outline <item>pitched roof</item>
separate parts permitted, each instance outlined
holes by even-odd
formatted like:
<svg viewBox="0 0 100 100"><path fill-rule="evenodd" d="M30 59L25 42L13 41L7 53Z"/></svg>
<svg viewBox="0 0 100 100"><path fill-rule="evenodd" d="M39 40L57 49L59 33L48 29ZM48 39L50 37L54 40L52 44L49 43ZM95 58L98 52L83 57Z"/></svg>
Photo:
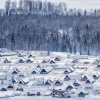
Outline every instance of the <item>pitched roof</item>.
<svg viewBox="0 0 100 100"><path fill-rule="evenodd" d="M29 82L29 78L22 78L21 80L26 83Z"/></svg>
<svg viewBox="0 0 100 100"><path fill-rule="evenodd" d="M94 81L95 80L91 77L89 77L85 83L93 83Z"/></svg>

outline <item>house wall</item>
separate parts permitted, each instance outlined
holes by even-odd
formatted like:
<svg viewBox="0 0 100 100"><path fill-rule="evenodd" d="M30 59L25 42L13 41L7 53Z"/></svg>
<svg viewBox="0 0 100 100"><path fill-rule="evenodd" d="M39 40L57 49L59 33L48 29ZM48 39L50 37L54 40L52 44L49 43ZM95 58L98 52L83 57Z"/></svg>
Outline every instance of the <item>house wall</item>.
<svg viewBox="0 0 100 100"><path fill-rule="evenodd" d="M63 81L69 81L71 79L67 77L63 79L65 80Z"/></svg>
<svg viewBox="0 0 100 100"><path fill-rule="evenodd" d="M87 79L87 77L83 78L82 77L81 81L86 81Z"/></svg>
<svg viewBox="0 0 100 100"><path fill-rule="evenodd" d="M56 84L55 82L54 86L62 86L62 82L61 84Z"/></svg>

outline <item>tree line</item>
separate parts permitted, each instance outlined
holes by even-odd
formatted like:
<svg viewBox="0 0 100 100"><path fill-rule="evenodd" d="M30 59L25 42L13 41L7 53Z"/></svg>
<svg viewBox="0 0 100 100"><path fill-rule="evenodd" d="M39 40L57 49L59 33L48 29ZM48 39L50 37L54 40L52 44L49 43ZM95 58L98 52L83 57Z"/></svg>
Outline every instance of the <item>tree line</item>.
<svg viewBox="0 0 100 100"><path fill-rule="evenodd" d="M5 9L1 9L0 12L0 48L7 48L11 50L44 50L49 52L51 51L55 51L66 52L75 53L79 52L81 54L95 55L99 55L100 45L100 15L99 10L83 11L80 9L77 10L73 9L67 9L67 5L64 3L55 3L39 1L29 0L20 0L17 7L17 3L15 1L11 2L10 0L7 0L5 4Z"/></svg>

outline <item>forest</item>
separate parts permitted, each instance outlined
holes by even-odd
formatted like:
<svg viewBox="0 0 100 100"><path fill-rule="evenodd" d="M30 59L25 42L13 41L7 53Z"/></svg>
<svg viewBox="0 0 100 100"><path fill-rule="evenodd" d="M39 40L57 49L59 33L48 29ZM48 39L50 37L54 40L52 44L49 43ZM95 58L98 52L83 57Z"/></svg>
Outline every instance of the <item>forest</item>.
<svg viewBox="0 0 100 100"><path fill-rule="evenodd" d="M41 51L45 51L52 52L50 51L63 52L67 52L74 53L74 54L78 52L81 54L90 55L99 55L100 53L100 10L95 9L91 9L90 11L78 9L67 9L67 3L62 2L58 3L54 3L45 1L46 2L39 0L20 0L17 5L17 1L13 1L7 0L4 5L4 9L0 9L0 48L5 48L9 49L13 51L18 50L28 50Z"/></svg>

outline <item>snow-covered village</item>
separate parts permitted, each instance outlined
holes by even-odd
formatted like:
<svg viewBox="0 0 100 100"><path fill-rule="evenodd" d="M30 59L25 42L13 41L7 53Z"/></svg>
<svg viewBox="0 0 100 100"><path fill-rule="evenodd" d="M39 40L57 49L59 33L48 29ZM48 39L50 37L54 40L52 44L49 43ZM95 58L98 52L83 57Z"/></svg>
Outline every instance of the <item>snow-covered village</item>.
<svg viewBox="0 0 100 100"><path fill-rule="evenodd" d="M100 0L0 0L0 100L100 100Z"/></svg>
<svg viewBox="0 0 100 100"><path fill-rule="evenodd" d="M96 56L80 55L79 53L75 54L72 54L64 52L50 52L50 54L48 57L46 51L21 51L17 52L5 51L5 53L3 49L3 53L1 50L0 55L0 97L3 98L9 97L24 96L48 96L54 98L80 98L87 98L91 96L91 95L98 96L100 95L100 70L100 56L94 57Z"/></svg>

